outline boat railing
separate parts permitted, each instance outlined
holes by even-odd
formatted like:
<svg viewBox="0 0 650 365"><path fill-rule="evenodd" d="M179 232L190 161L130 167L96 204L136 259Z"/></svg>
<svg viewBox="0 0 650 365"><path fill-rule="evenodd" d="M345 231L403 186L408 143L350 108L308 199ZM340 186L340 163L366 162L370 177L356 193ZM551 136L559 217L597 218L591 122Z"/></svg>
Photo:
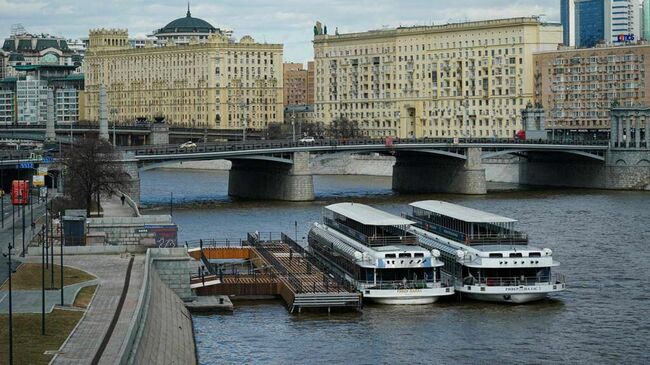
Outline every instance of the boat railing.
<svg viewBox="0 0 650 365"><path fill-rule="evenodd" d="M566 277L562 274L554 274L552 275L538 276L528 277L524 276L512 277L480 277L482 278L467 277L463 279L461 285L499 286L532 286L542 284L566 284Z"/></svg>
<svg viewBox="0 0 650 365"><path fill-rule="evenodd" d="M378 282L370 281L358 281L356 282L365 286L370 289L396 290L415 289L439 288L444 287L451 286L446 283L438 281L428 280L423 279L419 280L413 280L383 281Z"/></svg>
<svg viewBox="0 0 650 365"><path fill-rule="evenodd" d="M402 236L369 236L355 230L332 219L325 218L324 221L326 225L335 229L354 239L371 247L374 246L399 245L415 245L417 242L417 237L406 233Z"/></svg>
<svg viewBox="0 0 650 365"><path fill-rule="evenodd" d="M528 237L526 233L512 231L508 233L478 233L470 234L458 231L429 221L424 218L405 214L403 216L408 219L416 222L415 226L433 233L438 234L455 241L472 245L487 244L502 244L506 243L511 244L526 244L528 241Z"/></svg>

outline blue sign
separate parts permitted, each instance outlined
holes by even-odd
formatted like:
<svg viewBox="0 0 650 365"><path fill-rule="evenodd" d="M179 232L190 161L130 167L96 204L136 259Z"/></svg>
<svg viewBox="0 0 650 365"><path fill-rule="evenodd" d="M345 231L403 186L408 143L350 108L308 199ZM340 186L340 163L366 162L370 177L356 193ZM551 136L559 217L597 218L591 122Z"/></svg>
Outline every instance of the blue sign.
<svg viewBox="0 0 650 365"><path fill-rule="evenodd" d="M54 162L54 158L50 156L45 156L42 158L42 162L45 163L50 163Z"/></svg>
<svg viewBox="0 0 650 365"><path fill-rule="evenodd" d="M19 169L32 169L34 168L34 164L30 162L28 163L21 163L16 165L16 168Z"/></svg>
<svg viewBox="0 0 650 365"><path fill-rule="evenodd" d="M635 35L633 34L620 34L615 37L617 37L615 41L616 42L630 42L635 40Z"/></svg>

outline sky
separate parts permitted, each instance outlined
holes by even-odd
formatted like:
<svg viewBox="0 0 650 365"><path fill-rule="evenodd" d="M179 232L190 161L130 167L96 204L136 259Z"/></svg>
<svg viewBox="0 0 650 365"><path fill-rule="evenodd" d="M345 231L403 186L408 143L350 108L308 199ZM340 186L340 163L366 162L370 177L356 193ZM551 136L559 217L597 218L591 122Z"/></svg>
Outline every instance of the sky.
<svg viewBox="0 0 650 365"><path fill-rule="evenodd" d="M205 20L217 28L233 30L236 39L248 34L259 42L284 43L284 57L286 62L305 62L313 58L313 25L317 20L327 25L330 35L338 27L340 33L346 33L401 26L440 24L465 21L536 15L543 15L545 20L558 21L560 17L559 0L387 0L290 0L274 1L252 0L191 0L191 15ZM137 0L0 0L0 37L5 38L10 34L11 25L21 23L29 33L47 33L68 38L87 37L89 29L102 28L127 28L131 37L147 35L177 18L184 17L187 10L187 2L176 0L143 1Z"/></svg>

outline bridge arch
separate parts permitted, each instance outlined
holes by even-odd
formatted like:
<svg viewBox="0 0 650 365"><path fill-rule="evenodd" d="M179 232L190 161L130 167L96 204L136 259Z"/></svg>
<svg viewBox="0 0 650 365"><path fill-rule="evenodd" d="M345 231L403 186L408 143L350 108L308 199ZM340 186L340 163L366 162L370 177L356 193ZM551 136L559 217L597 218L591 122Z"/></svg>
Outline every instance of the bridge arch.
<svg viewBox="0 0 650 365"><path fill-rule="evenodd" d="M505 150L486 152L482 153L481 157L484 159L493 158L501 156L510 154L514 155L529 152L540 152L540 150L534 149L509 149ZM589 158L600 161L605 161L605 157L600 155L584 151L578 150L553 150L552 152L562 153L575 155Z"/></svg>

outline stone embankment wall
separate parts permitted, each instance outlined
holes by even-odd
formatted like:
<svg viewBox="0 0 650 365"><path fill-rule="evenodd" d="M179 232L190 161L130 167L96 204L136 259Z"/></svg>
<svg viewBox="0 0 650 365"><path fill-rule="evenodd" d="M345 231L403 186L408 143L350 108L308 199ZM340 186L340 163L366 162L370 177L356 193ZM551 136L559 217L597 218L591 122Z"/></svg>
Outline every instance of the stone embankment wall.
<svg viewBox="0 0 650 365"><path fill-rule="evenodd" d="M313 157L310 163L312 173L316 175L357 175L380 176L392 176L395 157L376 154L363 155L351 154L340 154L330 155L326 154Z"/></svg>
<svg viewBox="0 0 650 365"><path fill-rule="evenodd" d="M139 297L135 316L120 352L120 364L196 364L197 362L191 316L182 299L167 285L166 281L174 282L170 278L173 272L177 280L185 279L189 292L189 274L180 271L179 267L189 267L189 257L184 249L149 249L146 256L143 284ZM182 263L175 268L170 264L177 260ZM157 268L159 261L168 263L161 266L161 272Z"/></svg>
<svg viewBox="0 0 650 365"><path fill-rule="evenodd" d="M139 245L151 247L155 245L155 234L144 230L145 225L166 225L173 224L170 215L145 215L140 217L114 217L92 218L87 218L87 230L89 234L105 233L105 243L111 245Z"/></svg>

